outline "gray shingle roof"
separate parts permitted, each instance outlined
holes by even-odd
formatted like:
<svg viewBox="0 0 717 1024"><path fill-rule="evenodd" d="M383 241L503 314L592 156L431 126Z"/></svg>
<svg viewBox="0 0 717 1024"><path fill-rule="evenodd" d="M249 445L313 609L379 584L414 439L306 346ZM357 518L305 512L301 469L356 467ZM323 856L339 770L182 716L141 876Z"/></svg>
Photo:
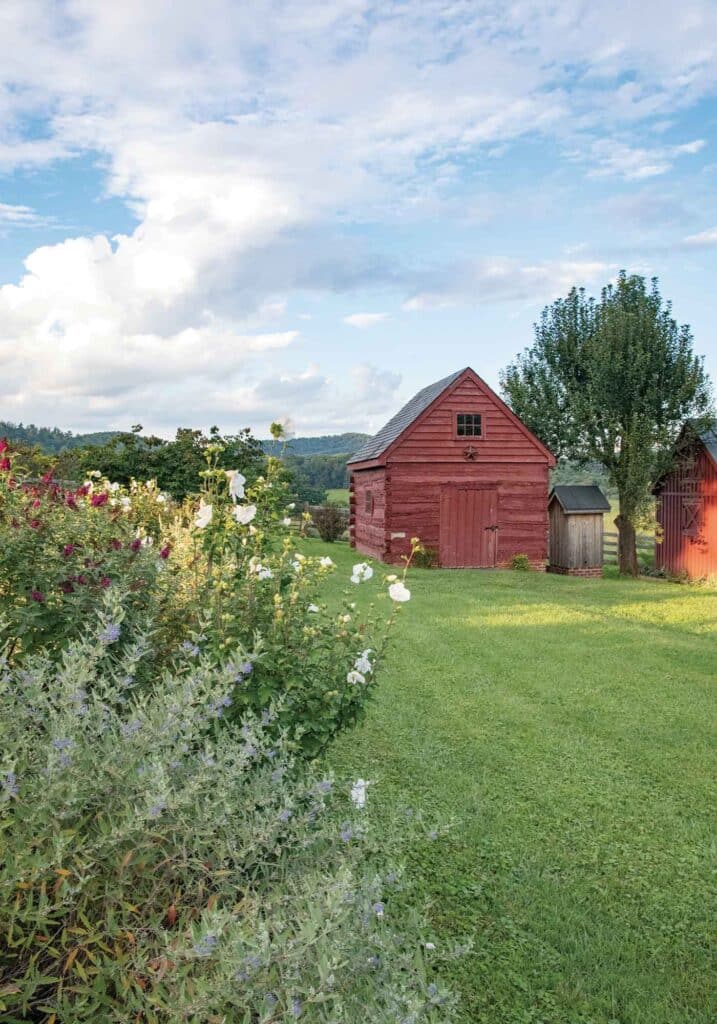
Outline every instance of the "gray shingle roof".
<svg viewBox="0 0 717 1024"><path fill-rule="evenodd" d="M700 433L700 439L707 449L712 458L717 462L717 425L716 425Z"/></svg>
<svg viewBox="0 0 717 1024"><path fill-rule="evenodd" d="M596 485L556 485L551 492L549 501L555 497L566 513L595 513L609 511L610 505L602 491Z"/></svg>
<svg viewBox="0 0 717 1024"><path fill-rule="evenodd" d="M459 377L465 372L464 368L424 388L405 404L397 414L391 419L371 438L357 451L352 455L347 464L376 459L408 428L429 405Z"/></svg>

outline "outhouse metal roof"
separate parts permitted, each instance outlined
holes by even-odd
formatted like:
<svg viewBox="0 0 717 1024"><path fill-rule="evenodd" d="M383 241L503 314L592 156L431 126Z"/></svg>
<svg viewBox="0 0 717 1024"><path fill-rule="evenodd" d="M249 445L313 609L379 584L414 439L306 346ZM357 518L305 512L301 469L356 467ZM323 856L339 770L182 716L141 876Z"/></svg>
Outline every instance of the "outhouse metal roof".
<svg viewBox="0 0 717 1024"><path fill-rule="evenodd" d="M555 497L565 513L574 514L603 513L610 510L610 504L600 488L594 485L556 485L551 491L549 502Z"/></svg>
<svg viewBox="0 0 717 1024"><path fill-rule="evenodd" d="M380 457L386 450L418 417L427 407L468 369L464 368L424 388L415 395L371 438L357 451L352 455L347 464L362 462Z"/></svg>

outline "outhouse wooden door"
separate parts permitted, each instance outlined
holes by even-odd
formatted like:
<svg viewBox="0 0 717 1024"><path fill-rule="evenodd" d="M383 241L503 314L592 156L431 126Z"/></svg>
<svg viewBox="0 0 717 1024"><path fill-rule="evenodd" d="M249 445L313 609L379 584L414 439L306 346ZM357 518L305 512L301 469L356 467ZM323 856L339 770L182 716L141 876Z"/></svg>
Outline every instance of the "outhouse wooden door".
<svg viewBox="0 0 717 1024"><path fill-rule="evenodd" d="M498 492L496 488L484 488L461 484L445 486L441 492L439 544L439 563L445 567L491 567L496 565L498 518Z"/></svg>

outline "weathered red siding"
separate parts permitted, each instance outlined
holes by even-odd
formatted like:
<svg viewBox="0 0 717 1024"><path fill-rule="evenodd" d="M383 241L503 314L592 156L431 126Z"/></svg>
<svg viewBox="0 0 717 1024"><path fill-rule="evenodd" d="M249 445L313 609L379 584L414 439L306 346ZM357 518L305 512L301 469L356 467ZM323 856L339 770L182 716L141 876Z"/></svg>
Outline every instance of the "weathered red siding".
<svg viewBox="0 0 717 1024"><path fill-rule="evenodd" d="M350 484L350 537L352 545L362 552L383 561L386 553L386 475L383 467L352 474ZM366 511L366 495L369 491L371 498L371 512Z"/></svg>
<svg viewBox="0 0 717 1024"><path fill-rule="evenodd" d="M354 493L354 543L360 551L397 563L410 549L410 538L417 535L425 546L441 552L443 564L505 565L515 553L526 553L536 568L543 568L547 557L548 520L547 516L548 476L553 459L502 404L495 394L471 371L467 371L385 451L385 503L383 553L376 533L366 534L370 524L363 522L363 502L358 493L370 485L371 475L384 470L351 468ZM456 417L458 413L481 413L483 435L478 438L456 437ZM447 497L448 492L456 487L495 491L495 499L466 498L465 507ZM494 538L477 540L474 536L452 537L450 533L482 530L495 525ZM495 516L495 523L483 523L483 519ZM465 453L468 448L473 449L471 459Z"/></svg>
<svg viewBox="0 0 717 1024"><path fill-rule="evenodd" d="M656 544L656 565L675 575L685 573L693 579L717 574L717 468L702 444L698 442L695 457L685 462L663 481L658 494L657 515L663 538L661 543Z"/></svg>

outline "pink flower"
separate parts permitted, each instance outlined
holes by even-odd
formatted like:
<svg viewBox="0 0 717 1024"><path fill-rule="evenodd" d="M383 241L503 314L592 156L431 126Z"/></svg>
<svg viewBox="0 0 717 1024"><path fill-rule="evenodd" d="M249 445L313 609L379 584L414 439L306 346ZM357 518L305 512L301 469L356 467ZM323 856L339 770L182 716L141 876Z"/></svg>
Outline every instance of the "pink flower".
<svg viewBox="0 0 717 1024"><path fill-rule="evenodd" d="M11 462L9 458L3 457L0 461L0 471L11 471Z"/></svg>
<svg viewBox="0 0 717 1024"><path fill-rule="evenodd" d="M111 543L111 547L115 550L120 550L122 547L122 543L117 539L112 539L110 543Z"/></svg>
<svg viewBox="0 0 717 1024"><path fill-rule="evenodd" d="M66 594L74 593L73 583L71 579L67 579L67 580L60 582L59 587L62 592Z"/></svg>
<svg viewBox="0 0 717 1024"><path fill-rule="evenodd" d="M79 497L86 496L89 492L89 485L84 485L84 484L78 488L75 492L75 496Z"/></svg>
<svg viewBox="0 0 717 1024"><path fill-rule="evenodd" d="M108 576L104 576L100 578L100 585L104 588L108 588L111 584L111 580Z"/></svg>
<svg viewBox="0 0 717 1024"><path fill-rule="evenodd" d="M68 557L74 553L76 549L74 545L70 543L64 546L63 551L63 556Z"/></svg>
<svg viewBox="0 0 717 1024"><path fill-rule="evenodd" d="M104 493L93 495L91 499L91 505L94 507L98 507L104 505L108 500L108 495L105 491Z"/></svg>
<svg viewBox="0 0 717 1024"><path fill-rule="evenodd" d="M33 590L30 595L31 599L39 603L43 603L45 599L43 593L38 590Z"/></svg>
<svg viewBox="0 0 717 1024"><path fill-rule="evenodd" d="M72 494L66 494L65 499L66 503L69 508L76 509L77 505L75 498Z"/></svg>
<svg viewBox="0 0 717 1024"><path fill-rule="evenodd" d="M87 581L87 578L82 574L78 574L74 579L74 581L78 583L80 585L86 585Z"/></svg>
<svg viewBox="0 0 717 1024"><path fill-rule="evenodd" d="M130 546L132 552L136 552L140 550L141 546L141 538L137 538L133 540Z"/></svg>
<svg viewBox="0 0 717 1024"><path fill-rule="evenodd" d="M41 500L38 498L33 501L32 506L34 508L40 508L42 504Z"/></svg>
<svg viewBox="0 0 717 1024"><path fill-rule="evenodd" d="M32 529L36 529L40 528L41 525L41 521L37 519L32 519L29 524Z"/></svg>
<svg viewBox="0 0 717 1024"><path fill-rule="evenodd" d="M3 453L9 449L9 444L6 437L5 438L0 439L0 453Z"/></svg>
<svg viewBox="0 0 717 1024"><path fill-rule="evenodd" d="M160 558L164 559L168 559L171 549L171 545L167 544L159 551Z"/></svg>

